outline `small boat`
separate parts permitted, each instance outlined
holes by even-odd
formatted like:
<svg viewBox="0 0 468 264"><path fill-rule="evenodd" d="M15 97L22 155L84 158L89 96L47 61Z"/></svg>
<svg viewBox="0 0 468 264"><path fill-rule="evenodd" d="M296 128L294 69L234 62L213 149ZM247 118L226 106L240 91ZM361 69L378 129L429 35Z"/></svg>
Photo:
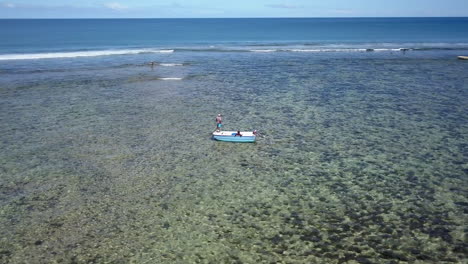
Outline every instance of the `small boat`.
<svg viewBox="0 0 468 264"><path fill-rule="evenodd" d="M217 131L213 132L213 139L220 141L231 142L236 142L251 143L255 142L256 138L256 135L252 132L244 132L240 131L240 136L237 131L222 131L216 132Z"/></svg>
<svg viewBox="0 0 468 264"><path fill-rule="evenodd" d="M458 56L458 59L463 60L468 60L468 56Z"/></svg>

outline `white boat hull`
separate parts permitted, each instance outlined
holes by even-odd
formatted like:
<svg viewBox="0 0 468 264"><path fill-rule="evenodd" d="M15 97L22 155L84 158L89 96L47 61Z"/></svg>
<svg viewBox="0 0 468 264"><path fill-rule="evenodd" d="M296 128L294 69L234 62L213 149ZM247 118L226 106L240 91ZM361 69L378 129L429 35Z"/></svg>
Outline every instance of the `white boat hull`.
<svg viewBox="0 0 468 264"><path fill-rule="evenodd" d="M236 136L237 132L238 131L222 131L218 132L213 132L213 139L220 141L230 142L251 143L255 142L257 136L252 133L254 132L248 132L242 131L239 133L243 136Z"/></svg>

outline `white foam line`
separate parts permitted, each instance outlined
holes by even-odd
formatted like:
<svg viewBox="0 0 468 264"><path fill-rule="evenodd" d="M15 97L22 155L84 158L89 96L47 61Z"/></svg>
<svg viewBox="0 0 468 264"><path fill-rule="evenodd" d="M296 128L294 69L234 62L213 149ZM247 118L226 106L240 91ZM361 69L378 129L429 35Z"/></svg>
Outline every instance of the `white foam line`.
<svg viewBox="0 0 468 264"><path fill-rule="evenodd" d="M348 49L294 49L286 50L284 51L297 52L364 52L372 50L375 50L373 49L355 48L352 48Z"/></svg>
<svg viewBox="0 0 468 264"><path fill-rule="evenodd" d="M271 52L275 52L278 50L270 49L265 49L261 50L249 50L252 52L266 53Z"/></svg>
<svg viewBox="0 0 468 264"><path fill-rule="evenodd" d="M170 67L175 66L183 66L183 64L177 63L162 63L158 65L163 66Z"/></svg>
<svg viewBox="0 0 468 264"><path fill-rule="evenodd" d="M324 50L316 49L292 49L288 51L297 52L320 52Z"/></svg>
<svg viewBox="0 0 468 264"><path fill-rule="evenodd" d="M157 79L161 80L181 80L184 78L172 77L164 77L160 78Z"/></svg>
<svg viewBox="0 0 468 264"><path fill-rule="evenodd" d="M404 49L401 48L383 48L379 49L373 49L373 50L378 52L381 51L379 52L392 51L400 51Z"/></svg>
<svg viewBox="0 0 468 264"><path fill-rule="evenodd" d="M0 60L16 60L39 59L65 58L88 57L102 56L117 55L127 55L143 53L171 53L175 50L164 50L142 49L135 49L133 50L114 50L92 51L87 51L67 52L45 53L20 54L10 54L0 55Z"/></svg>

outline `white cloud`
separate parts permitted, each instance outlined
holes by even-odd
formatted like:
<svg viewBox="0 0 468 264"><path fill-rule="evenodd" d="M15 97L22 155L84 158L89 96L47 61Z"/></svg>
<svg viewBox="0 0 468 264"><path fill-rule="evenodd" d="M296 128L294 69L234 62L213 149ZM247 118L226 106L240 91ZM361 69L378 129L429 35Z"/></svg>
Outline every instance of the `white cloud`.
<svg viewBox="0 0 468 264"><path fill-rule="evenodd" d="M12 3L2 2L4 3L0 3L0 4L2 7L11 8L15 8L16 6Z"/></svg>
<svg viewBox="0 0 468 264"><path fill-rule="evenodd" d="M348 9L333 9L329 11L334 14L349 15L354 13L354 10Z"/></svg>
<svg viewBox="0 0 468 264"><path fill-rule="evenodd" d="M174 8L182 8L183 6L177 2L173 2L170 6Z"/></svg>
<svg viewBox="0 0 468 264"><path fill-rule="evenodd" d="M287 9L294 9L303 8L300 6L285 4L271 4L266 6L272 8Z"/></svg>
<svg viewBox="0 0 468 264"><path fill-rule="evenodd" d="M104 4L105 7L110 9L118 11L122 11L128 9L128 7L116 2L111 2L113 3L108 3Z"/></svg>

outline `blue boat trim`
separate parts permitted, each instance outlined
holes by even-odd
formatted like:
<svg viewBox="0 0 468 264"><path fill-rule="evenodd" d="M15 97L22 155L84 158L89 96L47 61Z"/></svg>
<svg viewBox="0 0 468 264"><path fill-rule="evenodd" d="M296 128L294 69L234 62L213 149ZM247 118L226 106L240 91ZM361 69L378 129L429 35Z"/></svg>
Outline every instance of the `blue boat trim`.
<svg viewBox="0 0 468 264"><path fill-rule="evenodd" d="M220 141L229 142L250 143L251 143L255 142L256 138L256 136L251 132L240 132L242 136L236 136L237 132L235 131L223 131L219 132L213 132L213 139Z"/></svg>

